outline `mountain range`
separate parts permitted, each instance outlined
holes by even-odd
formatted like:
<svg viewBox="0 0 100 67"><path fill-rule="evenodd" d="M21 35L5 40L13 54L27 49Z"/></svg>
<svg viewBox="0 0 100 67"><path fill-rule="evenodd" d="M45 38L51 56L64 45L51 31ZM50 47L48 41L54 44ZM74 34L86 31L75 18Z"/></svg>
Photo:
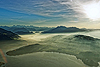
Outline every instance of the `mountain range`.
<svg viewBox="0 0 100 67"><path fill-rule="evenodd" d="M80 29L76 27L68 27L62 26L58 26L58 27L51 29L47 31L41 32L44 33L60 33L73 32L77 32L88 31L87 29Z"/></svg>
<svg viewBox="0 0 100 67"><path fill-rule="evenodd" d="M12 26L0 26L0 28L2 28L6 30L10 31L17 34L32 34L34 30L35 31L44 31L52 29L52 27L38 27L30 25L31 26L19 25L14 25Z"/></svg>
<svg viewBox="0 0 100 67"><path fill-rule="evenodd" d="M91 31L100 30L100 29L92 29L80 28L82 29L75 27L67 27L63 26L51 27L40 27L29 25L31 26L19 25L15 25L11 26L0 26L0 28L3 28L4 29L12 32L20 35L21 33L21 35L24 34L33 34L33 31L36 31L36 33L40 31L44 31L41 33L67 33L74 32L78 32Z"/></svg>

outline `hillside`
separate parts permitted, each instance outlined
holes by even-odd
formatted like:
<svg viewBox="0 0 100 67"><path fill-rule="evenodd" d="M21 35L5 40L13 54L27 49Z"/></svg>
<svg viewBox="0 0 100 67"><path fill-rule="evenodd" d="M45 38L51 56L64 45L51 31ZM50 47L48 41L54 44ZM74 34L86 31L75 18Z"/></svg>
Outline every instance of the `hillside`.
<svg viewBox="0 0 100 67"><path fill-rule="evenodd" d="M0 29L0 40L12 40L16 38L17 38L21 37L16 34L10 31L5 30L1 28Z"/></svg>

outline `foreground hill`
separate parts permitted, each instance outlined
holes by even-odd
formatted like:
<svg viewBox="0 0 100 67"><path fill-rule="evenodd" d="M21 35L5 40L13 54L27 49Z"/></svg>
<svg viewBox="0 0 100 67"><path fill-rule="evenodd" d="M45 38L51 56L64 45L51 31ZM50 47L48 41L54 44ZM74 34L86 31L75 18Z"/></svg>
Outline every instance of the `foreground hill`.
<svg viewBox="0 0 100 67"><path fill-rule="evenodd" d="M73 32L77 32L88 31L85 29L81 29L74 27L68 27L62 26L58 26L58 27L51 29L47 31L41 32L44 33L60 33Z"/></svg>
<svg viewBox="0 0 100 67"><path fill-rule="evenodd" d="M19 38L19 37L21 37L16 34L10 31L5 30L1 28L0 29L0 40L11 40Z"/></svg>
<svg viewBox="0 0 100 67"><path fill-rule="evenodd" d="M100 64L97 63L100 61L100 39L89 36L83 35L69 35L71 36L63 35L54 35L56 36L49 37L40 42L40 44L35 44L29 45L22 47L19 48L11 51L9 51L5 54L12 56L20 55L25 54L36 52L55 52L67 54L74 55L77 57L75 58L81 59L83 62L84 63L89 66L92 67L96 67Z"/></svg>

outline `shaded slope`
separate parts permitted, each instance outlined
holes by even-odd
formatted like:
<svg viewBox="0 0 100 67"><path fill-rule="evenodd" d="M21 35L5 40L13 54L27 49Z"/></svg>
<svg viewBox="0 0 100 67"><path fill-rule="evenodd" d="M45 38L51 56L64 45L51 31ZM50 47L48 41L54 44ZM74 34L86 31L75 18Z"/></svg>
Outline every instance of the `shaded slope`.
<svg viewBox="0 0 100 67"><path fill-rule="evenodd" d="M5 30L1 28L0 29L0 40L12 40L16 38L18 38L20 37L16 34L10 31Z"/></svg>

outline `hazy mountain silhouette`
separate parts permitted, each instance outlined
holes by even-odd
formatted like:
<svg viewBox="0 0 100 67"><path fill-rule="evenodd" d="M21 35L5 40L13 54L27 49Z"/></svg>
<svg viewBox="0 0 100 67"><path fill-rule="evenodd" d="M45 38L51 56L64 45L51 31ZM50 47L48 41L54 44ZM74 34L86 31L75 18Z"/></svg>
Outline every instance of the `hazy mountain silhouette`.
<svg viewBox="0 0 100 67"><path fill-rule="evenodd" d="M0 28L10 31L17 34L32 34L32 31L46 31L54 28L50 27L38 27L31 25L27 26L23 25L15 25L11 26L7 27L9 26L0 26ZM30 31L31 31L31 32L30 33Z"/></svg>
<svg viewBox="0 0 100 67"><path fill-rule="evenodd" d="M88 31L85 29L80 29L76 27L68 27L62 26L58 26L58 27L51 29L47 31L41 32L44 33L59 33L72 32L77 32Z"/></svg>
<svg viewBox="0 0 100 67"><path fill-rule="evenodd" d="M14 28L12 31L17 34L31 34L33 32L31 32L25 28L24 27L22 28Z"/></svg>

